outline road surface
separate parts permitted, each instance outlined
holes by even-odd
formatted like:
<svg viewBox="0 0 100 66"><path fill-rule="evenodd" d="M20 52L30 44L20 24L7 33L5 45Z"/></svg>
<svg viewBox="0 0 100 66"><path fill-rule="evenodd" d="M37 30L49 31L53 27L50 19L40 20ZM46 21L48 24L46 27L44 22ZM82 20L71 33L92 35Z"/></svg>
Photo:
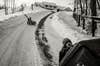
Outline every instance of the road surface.
<svg viewBox="0 0 100 66"><path fill-rule="evenodd" d="M30 26L26 24L27 20L23 15L18 17L13 17L0 23L0 66L42 66L41 62L39 61L41 61L38 51L37 47L34 40L34 34L36 27L34 26ZM34 20L38 23L41 18L42 18L50 12L42 11L44 12L40 12L33 14L29 14L29 16L31 16L33 20Z"/></svg>
<svg viewBox="0 0 100 66"><path fill-rule="evenodd" d="M43 57L42 51L38 45L36 43L35 33L37 28L37 26L33 26L27 25L27 19L23 15L18 17L16 16L2 22L0 22L0 66L44 66L41 64L47 64L45 63L46 61L48 65L48 61L44 58ZM72 18L72 16L66 14L61 12L61 15L60 13L56 13L52 15L49 16L46 20L44 25L43 26L45 27L41 27L41 29L39 30L41 34L40 36L44 36L42 35L43 33L47 40L47 45L44 45L49 47L49 48L47 53L52 56L52 66L58 66L59 64L58 59L59 61L59 51L61 50L62 46L62 42L65 37L69 38L73 41L71 42L75 42L80 39L82 39L80 40L86 39L91 37L85 37L87 36L82 34L84 33L80 33L78 29L76 27L75 29L75 24ZM39 12L32 14L34 13L28 14L28 15L32 17L32 20L37 21L35 22L39 23L41 19L45 16L51 12L49 11L41 11L43 12ZM71 25L72 24L74 25ZM41 38L42 40L42 37Z"/></svg>

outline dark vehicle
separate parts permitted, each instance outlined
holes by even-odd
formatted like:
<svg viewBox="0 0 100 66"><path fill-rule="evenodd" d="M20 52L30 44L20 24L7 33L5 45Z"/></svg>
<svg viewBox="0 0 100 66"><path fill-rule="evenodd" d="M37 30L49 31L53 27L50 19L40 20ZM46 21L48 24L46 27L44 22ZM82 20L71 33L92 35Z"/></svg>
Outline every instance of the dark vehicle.
<svg viewBox="0 0 100 66"><path fill-rule="evenodd" d="M81 41L78 43L74 44L74 46L69 49L66 53L64 57L59 64L61 66L100 66L100 39L92 39L90 40L85 40Z"/></svg>
<svg viewBox="0 0 100 66"><path fill-rule="evenodd" d="M68 7L63 10L65 11L71 11L73 10L69 7Z"/></svg>
<svg viewBox="0 0 100 66"><path fill-rule="evenodd" d="M55 3L43 2L40 4L40 7L50 10L53 10L57 8L57 5Z"/></svg>
<svg viewBox="0 0 100 66"><path fill-rule="evenodd" d="M36 21L34 21L30 18L32 17L28 17L25 13L25 17L27 18L27 24L30 25L34 25L35 26L36 25Z"/></svg>

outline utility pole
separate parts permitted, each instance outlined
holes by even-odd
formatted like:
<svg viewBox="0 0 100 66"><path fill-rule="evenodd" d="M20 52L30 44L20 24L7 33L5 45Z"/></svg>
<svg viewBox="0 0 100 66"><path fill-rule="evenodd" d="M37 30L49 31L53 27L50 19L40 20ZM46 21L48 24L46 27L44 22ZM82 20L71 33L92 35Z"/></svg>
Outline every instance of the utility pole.
<svg viewBox="0 0 100 66"><path fill-rule="evenodd" d="M10 8L12 12L12 0L10 0Z"/></svg>
<svg viewBox="0 0 100 66"><path fill-rule="evenodd" d="M15 0L12 0L12 13L14 13L15 9Z"/></svg>
<svg viewBox="0 0 100 66"><path fill-rule="evenodd" d="M4 4L5 10L5 15L8 15L8 0L4 0Z"/></svg>
<svg viewBox="0 0 100 66"><path fill-rule="evenodd" d="M12 13L14 13L14 7L15 3L13 2L16 0L10 0L10 4Z"/></svg>
<svg viewBox="0 0 100 66"><path fill-rule="evenodd" d="M86 11L85 15L87 15L87 13L88 5L87 0L85 0L86 6Z"/></svg>

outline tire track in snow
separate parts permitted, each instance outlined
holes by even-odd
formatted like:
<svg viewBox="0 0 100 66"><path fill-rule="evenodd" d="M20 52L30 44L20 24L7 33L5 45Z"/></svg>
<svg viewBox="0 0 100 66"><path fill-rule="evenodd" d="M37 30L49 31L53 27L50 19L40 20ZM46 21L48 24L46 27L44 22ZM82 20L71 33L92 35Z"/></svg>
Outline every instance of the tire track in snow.
<svg viewBox="0 0 100 66"><path fill-rule="evenodd" d="M6 40L2 43L2 45L4 44L6 44L5 46L2 46L2 48L0 48L0 51L1 53L0 53L0 63L4 61L2 61L2 58L4 58L4 56L6 54L6 52L8 52L9 51L8 56L11 56L9 55L11 53L11 51L9 51L9 48L11 50L12 49L12 47L15 41L16 41L16 38L18 38L20 33L24 31L26 26L23 27L22 25L21 27L18 27L18 29L15 30L15 32L9 38L6 38ZM5 49L5 50L4 50ZM1 65L1 64L0 65Z"/></svg>
<svg viewBox="0 0 100 66"><path fill-rule="evenodd" d="M44 61L43 66L53 66L52 63L53 65L52 56L49 52L50 48L51 47L49 47L47 38L46 38L44 29L45 27L44 28L45 21L52 13L53 15L53 12L49 14L42 18L39 23L36 30L35 35L36 44L38 45L41 53L44 54L41 56L45 58L44 59L42 58Z"/></svg>

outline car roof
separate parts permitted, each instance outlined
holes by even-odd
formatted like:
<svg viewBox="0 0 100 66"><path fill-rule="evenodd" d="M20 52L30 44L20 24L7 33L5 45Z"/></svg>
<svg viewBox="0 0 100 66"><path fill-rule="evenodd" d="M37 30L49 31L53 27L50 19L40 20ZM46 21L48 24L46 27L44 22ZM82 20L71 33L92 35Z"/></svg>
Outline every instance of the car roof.
<svg viewBox="0 0 100 66"><path fill-rule="evenodd" d="M96 54L94 55L100 58L100 39L92 39L90 40L84 40L79 42L75 44L74 45L74 46L69 49L66 53L65 57L61 60L60 65L61 66L62 66L67 63L70 59L72 57L73 57L74 54L77 53L77 50L78 52L81 47L84 47L90 51L94 54Z"/></svg>

